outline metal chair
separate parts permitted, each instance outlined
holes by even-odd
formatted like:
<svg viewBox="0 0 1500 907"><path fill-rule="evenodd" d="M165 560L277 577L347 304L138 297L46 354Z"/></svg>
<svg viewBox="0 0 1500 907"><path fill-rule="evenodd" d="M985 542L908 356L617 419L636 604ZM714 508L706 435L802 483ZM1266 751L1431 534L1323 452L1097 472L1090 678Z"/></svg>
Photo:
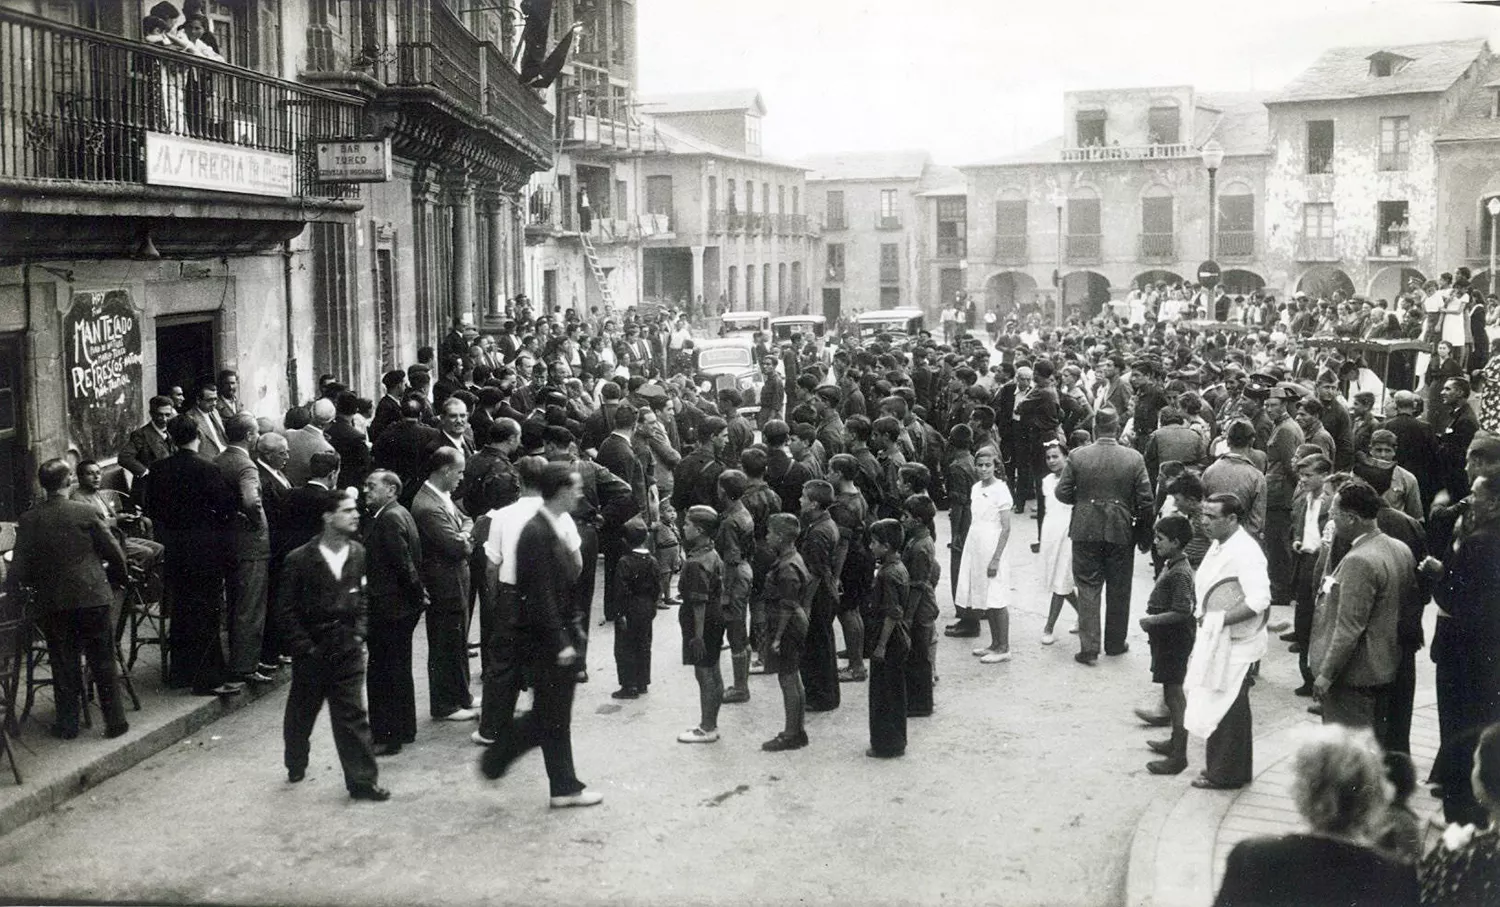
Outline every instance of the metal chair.
<svg viewBox="0 0 1500 907"><path fill-rule="evenodd" d="M164 684L169 676L170 649L168 627L169 619L160 581L132 568L124 592L124 599L116 625L116 641L121 648L121 674L129 678L142 648L149 645L157 645L161 658L161 671ZM128 643L124 642L128 633Z"/></svg>

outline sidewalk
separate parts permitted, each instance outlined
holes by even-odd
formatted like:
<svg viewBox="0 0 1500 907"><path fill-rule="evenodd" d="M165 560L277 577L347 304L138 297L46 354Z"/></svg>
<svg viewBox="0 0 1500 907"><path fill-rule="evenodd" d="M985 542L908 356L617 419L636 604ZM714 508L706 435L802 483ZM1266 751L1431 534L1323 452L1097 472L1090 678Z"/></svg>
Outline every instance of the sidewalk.
<svg viewBox="0 0 1500 907"><path fill-rule="evenodd" d="M122 688L130 731L117 739L105 739L102 719L95 705L90 708L94 726L72 740L59 740L49 733L54 711L50 688L39 689L31 715L21 724L19 737L9 739L23 783L16 785L8 763L0 756L0 835L5 835L93 787L193 735L222 716L268 696L281 696L290 678L289 666L279 670L275 682L257 687L249 684L243 694L227 697L201 697L164 688L154 651L147 651L132 673L141 708L133 712ZM25 695L23 676L17 711L18 719Z"/></svg>
<svg viewBox="0 0 1500 907"><path fill-rule="evenodd" d="M1163 792L1142 815L1134 833L1127 872L1126 907L1203 907L1212 903L1220 883L1229 852L1238 841L1258 835L1279 835L1304 829L1290 792L1292 780L1291 762L1301 730L1318 724L1310 714L1307 719L1255 738L1256 777L1248 787L1231 792L1194 789L1186 782L1197 773L1191 769L1179 777L1185 782ZM1411 740L1418 780L1427 777L1439 744L1436 700L1421 700L1420 695L1412 721ZM1410 803L1417 815L1424 817L1441 813L1441 806L1420 781Z"/></svg>

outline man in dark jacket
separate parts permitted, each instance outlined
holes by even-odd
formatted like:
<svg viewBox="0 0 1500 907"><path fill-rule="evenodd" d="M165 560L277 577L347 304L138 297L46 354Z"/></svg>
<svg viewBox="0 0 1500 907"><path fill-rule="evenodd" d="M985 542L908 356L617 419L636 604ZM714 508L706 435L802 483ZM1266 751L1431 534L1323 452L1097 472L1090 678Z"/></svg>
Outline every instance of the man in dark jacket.
<svg viewBox="0 0 1500 907"><path fill-rule="evenodd" d="M462 476L463 462L461 451L445 446L432 453L426 468L429 475L416 495L411 511L421 538L421 576L430 600L427 611L429 698L431 715L436 720L464 721L477 719L469 686L467 639L470 581L469 560L473 521L460 511L451 496Z"/></svg>
<svg viewBox="0 0 1500 907"><path fill-rule="evenodd" d="M1409 391L1397 391L1392 398L1396 413L1380 426L1396 435L1396 463L1416 477L1421 490L1424 513L1430 510L1432 499L1443 484L1439 475L1437 449L1437 441L1430 424L1416 417L1417 395Z"/></svg>
<svg viewBox="0 0 1500 907"><path fill-rule="evenodd" d="M340 393L335 401L335 419L325 431L325 438L340 456L341 462L340 479L344 487L362 487L364 479L372 468L370 447L362 433L354 426L353 419L359 409L359 399L355 394L346 391Z"/></svg>
<svg viewBox="0 0 1500 907"><path fill-rule="evenodd" d="M265 626L270 548L269 528L262 499L260 473L249 451L258 439L256 419L248 413L239 412L225 420L226 448L214 462L234 496L237 509L233 526L233 540L226 578L226 596L228 604L229 672L238 679L264 683L269 681L278 664L261 664L262 645Z"/></svg>
<svg viewBox="0 0 1500 907"><path fill-rule="evenodd" d="M375 470L363 482L368 519L363 529L367 561L367 595L369 607L369 660L367 682L371 734L377 756L394 755L416 738L416 712L412 657L412 637L427 601L419 570L422 554L420 535L412 515L397 500L402 485L398 476L387 470Z"/></svg>
<svg viewBox="0 0 1500 907"><path fill-rule="evenodd" d="M378 802L390 799L389 791L379 786L367 715L362 702L365 668L363 645L367 632L364 548L353 539L358 530L359 515L353 492L325 492L321 535L288 554L280 590L283 633L294 659L283 725L284 761L290 783L303 781L308 766L310 733L325 699L328 703L333 734L350 798Z"/></svg>
<svg viewBox="0 0 1500 907"><path fill-rule="evenodd" d="M420 394L409 393L403 401L401 419L384 430L371 451L372 467L395 471L403 480L404 486L402 502L410 502L426 476L422 469L431 453L445 444L444 436L438 429L423 423L424 401Z"/></svg>
<svg viewBox="0 0 1500 907"><path fill-rule="evenodd" d="M164 396L151 397L149 404L150 421L129 434L126 445L118 454L118 462L138 482L147 474L154 463L171 455L175 449L166 428L167 424L177 413L170 399Z"/></svg>

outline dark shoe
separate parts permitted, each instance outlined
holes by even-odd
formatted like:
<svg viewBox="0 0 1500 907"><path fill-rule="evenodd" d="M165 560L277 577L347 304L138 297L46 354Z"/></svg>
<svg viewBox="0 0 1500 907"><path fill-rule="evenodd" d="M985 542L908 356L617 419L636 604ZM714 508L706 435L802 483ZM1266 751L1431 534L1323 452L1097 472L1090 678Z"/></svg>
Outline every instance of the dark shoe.
<svg viewBox="0 0 1500 907"><path fill-rule="evenodd" d="M247 683L260 684L271 683L275 679L271 675L263 672L258 670L240 676L238 681Z"/></svg>
<svg viewBox="0 0 1500 907"><path fill-rule="evenodd" d="M1294 632L1282 633L1278 638L1282 641L1287 642L1295 642L1297 638L1297 634Z"/></svg>
<svg viewBox="0 0 1500 907"><path fill-rule="evenodd" d="M404 746L398 742L390 742L386 743L376 744L373 748L373 754L377 757L384 757L393 756L400 753Z"/></svg>
<svg viewBox="0 0 1500 907"><path fill-rule="evenodd" d="M1025 502L1013 505L1013 513L1018 514L1026 513L1026 508Z"/></svg>
<svg viewBox="0 0 1500 907"><path fill-rule="evenodd" d="M1130 649L1129 645L1126 644L1116 650L1112 651L1106 650L1104 655L1113 657L1122 655L1128 653Z"/></svg>
<svg viewBox="0 0 1500 907"><path fill-rule="evenodd" d="M52 736L59 739L70 740L77 738L79 734L79 731L76 727L72 728L65 728L54 724L49 731Z"/></svg>
<svg viewBox="0 0 1500 907"><path fill-rule="evenodd" d="M908 718L921 718L930 717L934 714L932 709L925 710L908 710L907 715Z"/></svg>
<svg viewBox="0 0 1500 907"><path fill-rule="evenodd" d="M497 744L486 748L482 754L478 764L482 775L489 780L495 780L503 776L508 768L509 762L505 748Z"/></svg>
<svg viewBox="0 0 1500 907"><path fill-rule="evenodd" d="M904 755L904 750L895 752L885 753L879 752L873 748L866 749L865 755L871 758L884 759L897 758Z"/></svg>
<svg viewBox="0 0 1500 907"><path fill-rule="evenodd" d="M748 702L751 697L747 689L739 689L731 688L725 691L722 701L723 704L736 704Z"/></svg>
<svg viewBox="0 0 1500 907"><path fill-rule="evenodd" d="M769 752L774 752L799 749L808 745L808 739L805 731L790 737L783 732L778 734L770 740L762 744L762 750Z"/></svg>
<svg viewBox="0 0 1500 907"><path fill-rule="evenodd" d="M1146 766L1149 773L1156 775L1176 775L1187 769L1188 763L1186 759L1167 758L1150 762Z"/></svg>
<svg viewBox="0 0 1500 907"><path fill-rule="evenodd" d="M1074 660L1083 665L1091 667L1096 666L1097 659L1097 655L1081 652L1075 654Z"/></svg>
<svg viewBox="0 0 1500 907"><path fill-rule="evenodd" d="M1041 547L1040 542L1034 542L1030 544L1030 549L1031 553L1035 554L1039 553Z"/></svg>
<svg viewBox="0 0 1500 907"><path fill-rule="evenodd" d="M1151 751L1160 755L1167 756L1172 755L1172 740L1170 738L1158 740L1147 740L1147 746Z"/></svg>
<svg viewBox="0 0 1500 907"><path fill-rule="evenodd" d="M865 682L868 678L868 674L866 670L855 671L849 668L840 669L838 676L841 683L848 682Z"/></svg>
<svg viewBox="0 0 1500 907"><path fill-rule="evenodd" d="M1313 715L1322 716L1324 712L1323 706L1320 704L1315 704L1308 707L1307 712Z"/></svg>
<svg viewBox="0 0 1500 907"><path fill-rule="evenodd" d="M1170 713L1164 714L1150 712L1140 708L1135 708L1134 713L1139 720L1144 724L1151 727L1167 727L1171 725L1171 718Z"/></svg>
<svg viewBox="0 0 1500 907"><path fill-rule="evenodd" d="M805 706L806 712L827 712L836 710L839 706L838 704L818 703L808 702Z"/></svg>
<svg viewBox="0 0 1500 907"><path fill-rule="evenodd" d="M288 769L288 781L291 783L298 783L305 779L305 769Z"/></svg>
<svg viewBox="0 0 1500 907"><path fill-rule="evenodd" d="M243 682L235 681L227 682L212 690L212 695L223 696L227 696L238 695L244 692L245 685Z"/></svg>
<svg viewBox="0 0 1500 907"><path fill-rule="evenodd" d="M640 694L632 687L624 687L611 694L611 698L624 700L627 699L632 700L638 698Z"/></svg>
<svg viewBox="0 0 1500 907"><path fill-rule="evenodd" d="M947 625L944 630L944 635L953 638L974 638L980 635L980 626L976 623L968 623L961 621Z"/></svg>
<svg viewBox="0 0 1500 907"><path fill-rule="evenodd" d="M374 783L357 785L349 789L350 798L356 800L366 800L374 802L383 802L389 800L391 796L390 791L375 784Z"/></svg>
<svg viewBox="0 0 1500 907"><path fill-rule="evenodd" d="M107 727L105 733L106 738L112 739L122 736L128 732L130 728L128 722L122 722L117 725Z"/></svg>
<svg viewBox="0 0 1500 907"><path fill-rule="evenodd" d="M1312 697L1314 689L1312 684L1304 684L1294 689L1294 695L1301 697Z"/></svg>
<svg viewBox="0 0 1500 907"><path fill-rule="evenodd" d="M1225 783L1216 781L1201 775L1191 782L1191 786L1195 788L1209 790L1237 790L1245 786L1245 783Z"/></svg>
<svg viewBox="0 0 1500 907"><path fill-rule="evenodd" d="M1295 654L1301 654L1306 651L1305 646L1300 643L1293 643L1288 648L1288 652Z"/></svg>

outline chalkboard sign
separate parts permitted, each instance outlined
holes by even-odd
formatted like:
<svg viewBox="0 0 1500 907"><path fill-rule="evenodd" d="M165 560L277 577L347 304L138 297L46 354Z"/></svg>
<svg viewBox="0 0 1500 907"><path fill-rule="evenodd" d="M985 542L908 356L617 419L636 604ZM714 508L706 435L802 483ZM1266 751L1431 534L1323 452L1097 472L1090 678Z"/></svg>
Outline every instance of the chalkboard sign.
<svg viewBox="0 0 1500 907"><path fill-rule="evenodd" d="M63 320L63 354L69 429L73 444L86 459L114 456L125 444L129 432L144 421L141 391L142 375L142 343L141 320L126 289L102 291L79 291L72 294L72 303Z"/></svg>

